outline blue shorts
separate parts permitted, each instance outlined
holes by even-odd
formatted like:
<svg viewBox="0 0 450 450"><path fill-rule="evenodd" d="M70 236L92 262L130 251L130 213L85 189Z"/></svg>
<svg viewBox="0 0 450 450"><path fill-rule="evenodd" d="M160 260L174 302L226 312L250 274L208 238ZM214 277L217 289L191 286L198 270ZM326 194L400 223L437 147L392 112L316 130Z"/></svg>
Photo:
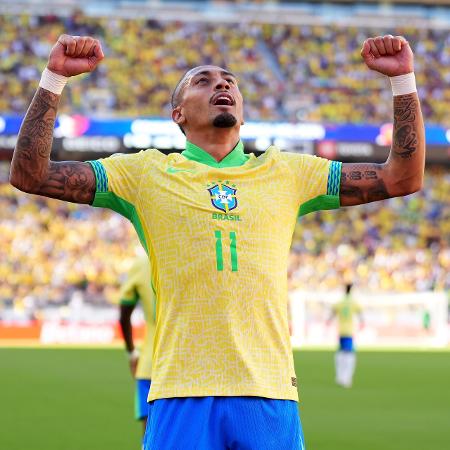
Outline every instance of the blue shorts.
<svg viewBox="0 0 450 450"><path fill-rule="evenodd" d="M339 339L339 350L346 352L352 352L354 351L353 338L348 336L341 336Z"/></svg>
<svg viewBox="0 0 450 450"><path fill-rule="evenodd" d="M256 397L213 397L195 397L160 399L151 402L144 441L144 450L291 450L305 450L305 445L297 402L289 400L279 400Z"/></svg>
<svg viewBox="0 0 450 450"><path fill-rule="evenodd" d="M135 396L135 418L138 420L143 420L147 418L148 414L148 404L147 399L151 383L151 381L146 379L136 379Z"/></svg>

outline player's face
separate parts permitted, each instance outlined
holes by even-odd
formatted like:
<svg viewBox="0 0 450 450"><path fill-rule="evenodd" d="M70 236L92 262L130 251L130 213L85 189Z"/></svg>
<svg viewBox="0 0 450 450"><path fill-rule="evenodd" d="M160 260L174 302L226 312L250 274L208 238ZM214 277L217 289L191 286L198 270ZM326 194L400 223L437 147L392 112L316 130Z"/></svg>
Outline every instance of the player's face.
<svg viewBox="0 0 450 450"><path fill-rule="evenodd" d="M239 128L243 122L243 99L239 90L236 77L225 69L215 66L201 66L192 70L186 75L182 89L181 101L172 114L173 119L187 131L213 127L220 128Z"/></svg>

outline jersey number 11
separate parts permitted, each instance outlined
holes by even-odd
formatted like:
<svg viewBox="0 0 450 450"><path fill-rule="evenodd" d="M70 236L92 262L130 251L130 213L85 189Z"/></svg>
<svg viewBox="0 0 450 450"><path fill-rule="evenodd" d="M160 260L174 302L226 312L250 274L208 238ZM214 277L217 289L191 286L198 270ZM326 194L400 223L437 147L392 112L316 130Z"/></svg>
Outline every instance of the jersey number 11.
<svg viewBox="0 0 450 450"><path fill-rule="evenodd" d="M215 249L216 247L216 266L218 271L223 271L224 267L223 256L223 249L222 232L218 230L215 231L216 244ZM232 231L233 232L229 232L230 251L231 263L231 270L234 272L238 270L237 246L236 245L236 232Z"/></svg>

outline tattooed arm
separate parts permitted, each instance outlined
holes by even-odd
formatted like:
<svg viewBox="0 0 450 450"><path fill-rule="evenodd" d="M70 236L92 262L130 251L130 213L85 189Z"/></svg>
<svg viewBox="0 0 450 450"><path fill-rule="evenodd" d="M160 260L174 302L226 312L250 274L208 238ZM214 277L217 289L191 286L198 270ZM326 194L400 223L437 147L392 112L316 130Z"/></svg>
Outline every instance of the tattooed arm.
<svg viewBox="0 0 450 450"><path fill-rule="evenodd" d="M425 146L424 127L417 93L394 97L394 119L393 142L388 159L384 164L375 164L355 163L343 164L341 177L340 198L342 206L355 205L385 199L392 197L408 195L421 189L422 185L425 159Z"/></svg>
<svg viewBox="0 0 450 450"><path fill-rule="evenodd" d="M92 203L95 192L95 178L92 168L88 163L78 162L50 162L50 155L59 96L40 87L36 93L22 124L19 134L11 165L10 183L22 191L79 203Z"/></svg>
<svg viewBox="0 0 450 450"><path fill-rule="evenodd" d="M92 203L95 193L95 178L92 168L88 163L78 162L50 162L50 156L57 110L60 96L42 88L38 88L22 124L11 164L10 183L17 188L26 192L78 203ZM51 51L48 66L49 70L60 75L71 76L90 71L94 69L103 56L99 42L94 39L86 37L74 37L62 35Z"/></svg>
<svg viewBox="0 0 450 450"><path fill-rule="evenodd" d="M410 194L420 190L422 186L425 161L425 137L423 120L418 97L416 93L395 96L393 102L394 117L393 142L387 162L380 164L343 164L341 177L340 198L342 206L355 205ZM361 53L367 65L371 68L389 76L394 76L413 72L413 54L406 41L399 37L385 36L381 38L370 39L365 42Z"/></svg>

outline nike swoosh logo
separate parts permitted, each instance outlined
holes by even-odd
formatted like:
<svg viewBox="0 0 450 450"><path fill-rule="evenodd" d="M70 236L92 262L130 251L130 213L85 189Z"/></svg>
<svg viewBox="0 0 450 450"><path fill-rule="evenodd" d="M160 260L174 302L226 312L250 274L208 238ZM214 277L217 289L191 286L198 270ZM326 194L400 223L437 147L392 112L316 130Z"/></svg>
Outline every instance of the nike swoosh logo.
<svg viewBox="0 0 450 450"><path fill-rule="evenodd" d="M182 169L177 169L172 167L168 167L166 170L167 173L172 174L178 173L181 172L195 173L195 171L194 170Z"/></svg>

